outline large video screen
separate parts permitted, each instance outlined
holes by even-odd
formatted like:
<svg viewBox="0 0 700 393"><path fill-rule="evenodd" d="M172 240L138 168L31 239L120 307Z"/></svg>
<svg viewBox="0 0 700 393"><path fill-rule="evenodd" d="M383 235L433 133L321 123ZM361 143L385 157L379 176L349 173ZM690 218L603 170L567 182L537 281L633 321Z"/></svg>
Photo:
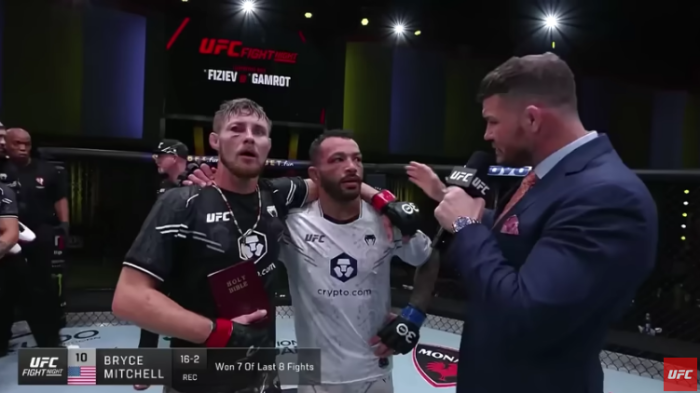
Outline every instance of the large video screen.
<svg viewBox="0 0 700 393"><path fill-rule="evenodd" d="M320 123L327 95L326 66L322 53L299 32L272 26L254 26L223 21L219 22L202 19L188 18L184 20L172 20L168 22L169 39L167 52L169 75L166 100L166 114L212 116L222 101L243 97L252 99L262 105L273 121Z"/></svg>

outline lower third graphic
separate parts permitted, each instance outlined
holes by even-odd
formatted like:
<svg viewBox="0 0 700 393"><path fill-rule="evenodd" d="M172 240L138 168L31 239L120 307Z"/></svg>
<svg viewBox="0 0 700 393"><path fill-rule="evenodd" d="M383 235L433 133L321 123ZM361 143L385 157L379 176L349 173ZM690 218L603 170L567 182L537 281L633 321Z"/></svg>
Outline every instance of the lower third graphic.
<svg viewBox="0 0 700 393"><path fill-rule="evenodd" d="M96 377L97 373L96 366L96 350L93 348L68 348L68 372L67 385L96 385Z"/></svg>

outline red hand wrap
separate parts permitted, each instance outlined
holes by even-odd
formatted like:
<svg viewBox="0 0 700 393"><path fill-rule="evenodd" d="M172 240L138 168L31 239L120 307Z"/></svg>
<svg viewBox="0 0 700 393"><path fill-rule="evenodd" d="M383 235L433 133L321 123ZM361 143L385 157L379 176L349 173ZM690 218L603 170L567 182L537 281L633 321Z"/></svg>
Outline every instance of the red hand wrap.
<svg viewBox="0 0 700 393"><path fill-rule="evenodd" d="M221 348L226 347L231 336L233 332L233 321L226 319L217 319L215 322L215 326L213 331L210 334L205 343L206 347L215 348Z"/></svg>
<svg viewBox="0 0 700 393"><path fill-rule="evenodd" d="M381 212L382 210L387 204L396 200L396 197L388 190L383 190L373 196L371 200L371 204L377 211Z"/></svg>

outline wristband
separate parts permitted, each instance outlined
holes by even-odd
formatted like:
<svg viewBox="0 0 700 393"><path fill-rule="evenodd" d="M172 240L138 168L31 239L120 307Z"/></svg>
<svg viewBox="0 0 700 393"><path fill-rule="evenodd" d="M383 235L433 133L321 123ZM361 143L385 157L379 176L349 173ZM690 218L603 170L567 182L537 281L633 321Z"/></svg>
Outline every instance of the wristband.
<svg viewBox="0 0 700 393"><path fill-rule="evenodd" d="M381 212L387 204L396 200L396 197L388 190L383 190L373 196L371 200L371 204L376 210Z"/></svg>
<svg viewBox="0 0 700 393"><path fill-rule="evenodd" d="M425 313L417 308L409 304L409 305L404 308L401 312L400 316L405 319L414 324L420 327L423 323L427 317Z"/></svg>
<svg viewBox="0 0 700 393"><path fill-rule="evenodd" d="M214 326L209 336L205 342L205 347L216 348L222 348L226 346L232 334L233 330L233 323L231 320L223 319L216 319L214 322Z"/></svg>

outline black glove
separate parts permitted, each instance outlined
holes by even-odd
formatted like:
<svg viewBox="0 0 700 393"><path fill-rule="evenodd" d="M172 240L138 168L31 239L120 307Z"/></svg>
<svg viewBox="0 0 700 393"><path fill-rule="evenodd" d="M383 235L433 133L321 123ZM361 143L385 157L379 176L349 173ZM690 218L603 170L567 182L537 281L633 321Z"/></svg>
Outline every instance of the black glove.
<svg viewBox="0 0 700 393"><path fill-rule="evenodd" d="M385 325L380 331L378 335L384 345L398 353L403 354L409 353L418 343L420 336L420 328L427 315L410 304L402 310L401 314Z"/></svg>
<svg viewBox="0 0 700 393"><path fill-rule="evenodd" d="M260 324L242 325L244 324L233 323L233 331L228 343L227 348L243 348L248 351L253 346L257 348L264 348L269 335L268 329L264 325ZM251 353L247 353L248 358L249 357L254 355Z"/></svg>
<svg viewBox="0 0 700 393"><path fill-rule="evenodd" d="M372 198L372 203L373 207L388 218L394 226L400 230L403 236L414 236L419 229L421 222L418 208L412 203L408 202L396 201L396 198L387 189L377 194Z"/></svg>

